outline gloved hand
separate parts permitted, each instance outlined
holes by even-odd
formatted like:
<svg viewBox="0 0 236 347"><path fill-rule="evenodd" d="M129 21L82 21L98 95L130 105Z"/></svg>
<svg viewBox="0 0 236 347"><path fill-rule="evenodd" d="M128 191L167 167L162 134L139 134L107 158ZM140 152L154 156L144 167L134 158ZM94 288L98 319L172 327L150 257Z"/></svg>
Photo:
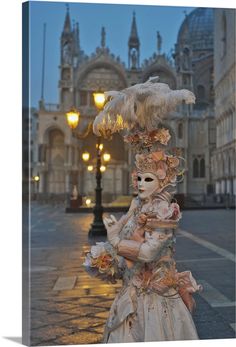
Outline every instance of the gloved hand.
<svg viewBox="0 0 236 347"><path fill-rule="evenodd" d="M107 230L107 236L108 240L115 249L118 245L120 241L119 234L121 230L124 225L126 220L125 216L121 217L121 218L118 222L116 219L113 215L110 215L110 217L107 217L103 219L105 226Z"/></svg>

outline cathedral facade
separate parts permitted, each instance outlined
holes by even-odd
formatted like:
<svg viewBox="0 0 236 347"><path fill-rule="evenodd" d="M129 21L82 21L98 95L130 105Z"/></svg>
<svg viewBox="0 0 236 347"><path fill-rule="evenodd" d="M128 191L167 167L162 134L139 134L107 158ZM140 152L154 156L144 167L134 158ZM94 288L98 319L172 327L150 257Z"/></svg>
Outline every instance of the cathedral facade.
<svg viewBox="0 0 236 347"><path fill-rule="evenodd" d="M196 102L194 106L182 105L165 120L165 125L169 130L172 136L172 144L181 149L182 156L186 158L187 171L183 183L179 184L178 192L193 199L201 201L207 195L215 194L216 179L211 169L211 159L216 146L216 128L214 102L215 91L214 80L214 26L213 9L197 8L186 16L179 30L174 52L172 57L166 56L162 51L162 37L157 31L157 50L149 59L140 62L140 52L141 46L138 34L138 28L135 14L133 14L130 34L128 40L128 67L112 53L106 45L106 33L103 27L101 31L101 42L93 54L87 56L80 46L80 36L78 23L72 27L68 8L61 37L61 46L59 90L59 103L55 105L46 104L41 99L38 114L38 131L37 135L38 153L38 161L33 169L40 175L39 193L46 194L69 194L75 185L80 195L93 195L95 186L95 173L88 171L86 166L82 159L82 152L87 151L91 153L91 159L90 164L95 164L96 158L96 137L91 133L81 141L74 138L66 122L65 114L71 107L75 107L80 113L79 132L86 131L88 123L93 121L97 113L93 99L93 91L120 90L135 84L145 82L150 76L159 76L161 82L167 83L172 89L190 89L196 96ZM122 140L121 136L117 133L111 141L103 141L105 151L111 153L111 159L103 176L103 196L105 201L112 201L121 195L132 195L131 183L132 161L134 155Z"/></svg>

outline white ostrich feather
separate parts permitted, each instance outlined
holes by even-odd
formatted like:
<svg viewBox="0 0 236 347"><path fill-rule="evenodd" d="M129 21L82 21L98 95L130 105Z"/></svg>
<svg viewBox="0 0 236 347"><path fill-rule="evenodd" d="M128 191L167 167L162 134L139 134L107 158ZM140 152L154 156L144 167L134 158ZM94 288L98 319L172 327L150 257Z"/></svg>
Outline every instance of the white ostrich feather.
<svg viewBox="0 0 236 347"><path fill-rule="evenodd" d="M149 131L157 127L159 122L170 112L174 110L180 104L184 101L187 105L195 102L195 96L191 91L183 89L181 90L171 90L167 84L157 82L158 77L152 77L147 82L135 85L120 91L109 91L104 93L107 101L104 108L95 119L93 125L93 131L98 136L107 132L111 134L125 128L127 129L131 129L137 126Z"/></svg>

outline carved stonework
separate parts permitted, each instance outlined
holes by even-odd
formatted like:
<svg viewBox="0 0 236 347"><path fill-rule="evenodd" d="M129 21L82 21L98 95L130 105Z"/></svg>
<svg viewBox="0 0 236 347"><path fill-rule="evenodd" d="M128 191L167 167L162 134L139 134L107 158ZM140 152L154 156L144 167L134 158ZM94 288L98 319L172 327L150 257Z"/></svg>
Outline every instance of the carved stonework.
<svg viewBox="0 0 236 347"><path fill-rule="evenodd" d="M79 132L86 131L88 121L94 120L98 110L94 107L92 98L93 92L100 89L104 91L111 90L121 90L134 84L144 82L151 76L159 76L159 81L168 84L171 89L189 89L195 91L198 85L202 85L207 95L215 95L215 113L218 120L217 130L218 150L211 161L211 152L215 145L214 141L210 140L209 129L214 133L214 124L210 126L210 122L214 123L213 106L213 97L209 97L208 103L204 109L196 110L188 105L181 106L174 112L170 114L167 124L171 129L177 129L179 122L183 123L183 131L182 138L176 137L174 145L181 148L186 159L186 166L190 168L192 155L205 154L206 177L196 184L189 169L186 174L186 178L181 191L186 194L197 193L206 193L206 184L213 184L212 176L208 173L210 166L214 167L214 180L223 178L223 173L223 141L223 130L227 125L231 130L235 129L235 123L230 123L235 115L234 105L235 85L235 66L227 67L225 75L218 78L215 87L213 81L213 51L194 51L188 39L188 31L186 25L181 26L177 40L174 54L164 54L163 49L164 36L154 32L155 53L141 62L139 58L138 17L133 16L133 21L129 44L127 48L128 58L128 64L124 65L119 56L114 55L107 46L105 29L102 29L97 48L88 57L83 51L80 43L78 26L70 26L70 19L67 13L61 40L61 58L59 88L59 106L55 108L45 108L40 111L39 118L38 143L43 144L40 148L40 172L47 172L43 185L48 192L72 192L70 171L73 166L71 153L68 146L75 145L78 152L76 164L81 170L77 177L79 189L87 187L93 195L94 189L91 173L85 171L84 176L80 173L85 169L81 159L80 143L73 140L70 130L66 127L65 113L72 106L78 108L80 115ZM128 178L122 173L122 169L127 171L128 176L132 170L129 159L125 156L111 164L104 174L106 185L106 194L108 185L117 193L132 194ZM55 148L55 144L48 144L47 129L52 126L57 126L65 132L61 149ZM228 157L232 158L235 154L230 146L231 151ZM231 160L230 171L236 162ZM207 45L207 40L199 42ZM210 112L206 112L206 107L210 108ZM195 29L202 31L203 27ZM129 39L129 31L126 38ZM183 49L187 47L189 51ZM226 141L224 146L228 146ZM185 154L189 153L189 157Z"/></svg>

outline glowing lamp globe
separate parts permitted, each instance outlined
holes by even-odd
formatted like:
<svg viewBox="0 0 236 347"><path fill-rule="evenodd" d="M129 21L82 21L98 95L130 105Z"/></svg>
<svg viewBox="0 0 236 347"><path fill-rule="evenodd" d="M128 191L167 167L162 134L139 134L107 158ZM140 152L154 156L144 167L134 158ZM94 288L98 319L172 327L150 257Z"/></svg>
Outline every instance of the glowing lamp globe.
<svg viewBox="0 0 236 347"><path fill-rule="evenodd" d="M104 93L100 92L95 92L94 94L93 92L94 102L95 104L98 109L101 110L103 107L105 103L105 97Z"/></svg>
<svg viewBox="0 0 236 347"><path fill-rule="evenodd" d="M111 157L112 156L108 153L104 153L103 156L104 161L106 162L110 161Z"/></svg>
<svg viewBox="0 0 236 347"><path fill-rule="evenodd" d="M40 180L39 176L37 175L33 177L34 181L37 182Z"/></svg>
<svg viewBox="0 0 236 347"><path fill-rule="evenodd" d="M87 206L90 206L91 202L91 199L87 198L85 202Z"/></svg>
<svg viewBox="0 0 236 347"><path fill-rule="evenodd" d="M96 144L96 148L99 148L100 151L102 151L104 146L101 142L98 146L98 144Z"/></svg>
<svg viewBox="0 0 236 347"><path fill-rule="evenodd" d="M68 124L71 129L75 129L78 125L79 121L80 113L73 108L74 109L71 109L68 113L67 111L66 116L67 122Z"/></svg>
<svg viewBox="0 0 236 347"><path fill-rule="evenodd" d="M105 172L106 168L103 164L100 168L101 173L102 172Z"/></svg>
<svg viewBox="0 0 236 347"><path fill-rule="evenodd" d="M88 161L90 157L90 154L87 152L85 152L82 154L82 158L84 161Z"/></svg>

